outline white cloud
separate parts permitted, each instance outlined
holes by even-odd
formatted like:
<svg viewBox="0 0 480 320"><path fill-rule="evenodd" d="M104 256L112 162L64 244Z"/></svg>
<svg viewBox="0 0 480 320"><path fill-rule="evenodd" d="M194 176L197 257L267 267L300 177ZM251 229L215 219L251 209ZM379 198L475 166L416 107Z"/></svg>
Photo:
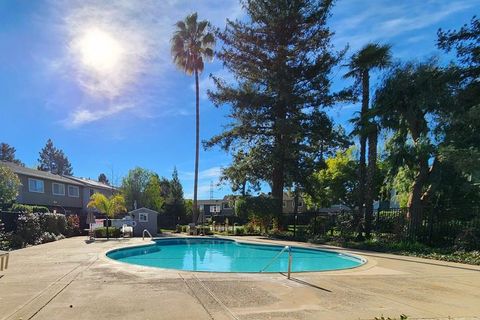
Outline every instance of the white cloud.
<svg viewBox="0 0 480 320"><path fill-rule="evenodd" d="M123 105L114 105L110 106L106 109L102 110L90 110L85 108L81 108L76 110L72 113L71 118L64 120L67 127L75 127L92 122L97 121L103 118L111 116L133 107L132 105L125 104Z"/></svg>
<svg viewBox="0 0 480 320"><path fill-rule="evenodd" d="M335 19L337 12L341 18L337 20L332 24L332 29L337 33L334 37L334 42L339 49L348 43L353 51L357 50L366 43L374 41L388 41L394 37L405 33L418 30L435 25L452 14L472 8L475 4L471 1L433 2L417 2L409 3L403 2L398 5L390 6L381 1L371 1L367 2L362 2L361 12L352 17L352 2L339 2L334 9L333 19Z"/></svg>

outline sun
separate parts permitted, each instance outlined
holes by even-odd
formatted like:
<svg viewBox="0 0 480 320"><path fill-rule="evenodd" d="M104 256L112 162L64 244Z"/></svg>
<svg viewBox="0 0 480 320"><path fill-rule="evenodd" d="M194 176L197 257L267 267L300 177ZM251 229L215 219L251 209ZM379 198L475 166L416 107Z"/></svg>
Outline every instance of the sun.
<svg viewBox="0 0 480 320"><path fill-rule="evenodd" d="M92 28L85 32L78 41L78 48L82 63L86 66L102 73L110 72L119 66L123 56L124 50L118 41L108 33L96 28Z"/></svg>

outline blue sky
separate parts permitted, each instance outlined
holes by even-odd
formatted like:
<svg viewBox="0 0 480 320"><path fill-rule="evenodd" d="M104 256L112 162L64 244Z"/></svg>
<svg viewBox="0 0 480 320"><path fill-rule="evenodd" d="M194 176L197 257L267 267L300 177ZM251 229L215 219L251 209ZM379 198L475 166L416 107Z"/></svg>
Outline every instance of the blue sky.
<svg viewBox="0 0 480 320"><path fill-rule="evenodd" d="M94 178L103 171L118 184L131 167L139 166L152 170L163 176L170 176L175 165L178 169L187 197L191 196L193 187L194 131L194 91L193 80L176 69L171 62L169 43L174 23L193 11L197 11L201 19L208 19L216 26L223 27L226 19L245 18L238 0L210 1L163 1L145 0L141 1L119 0L115 1L87 0L56 1L44 0L0 0L0 142L6 142L17 148L17 156L28 166L36 166L39 151L51 137L56 146L62 148L72 163L75 175ZM480 0L436 1L408 1L372 0L368 1L340 0L336 5L329 23L335 34L333 42L338 49L350 44L350 54L364 44L373 41L392 44L394 57L403 60L440 56L445 63L450 58L437 50L435 46L437 28L457 28L470 20L480 7ZM205 91L213 86L207 75L211 73L229 77L218 61L208 64L201 78L201 138L206 139L219 132L226 123L227 107L217 109L208 101ZM217 148L200 152L199 198L208 198L211 180L216 185L221 167L229 164L230 156ZM327 111L337 122L348 127L347 120L360 106L344 105ZM342 69L332 74L337 89L347 84L342 78ZM220 197L231 192L228 186L215 186L214 197ZM108 47L108 55L98 51L97 47Z"/></svg>

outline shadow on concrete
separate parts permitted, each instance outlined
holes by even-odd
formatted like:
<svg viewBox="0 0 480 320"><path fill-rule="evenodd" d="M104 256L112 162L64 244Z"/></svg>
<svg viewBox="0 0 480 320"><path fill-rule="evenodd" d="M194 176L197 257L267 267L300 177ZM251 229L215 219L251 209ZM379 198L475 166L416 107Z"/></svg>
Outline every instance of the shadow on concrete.
<svg viewBox="0 0 480 320"><path fill-rule="evenodd" d="M289 280L293 281L300 284L304 285L320 290L331 293L332 291L328 289L321 287L311 283L307 282L306 281L291 277ZM281 272L282 275L287 276L287 274Z"/></svg>

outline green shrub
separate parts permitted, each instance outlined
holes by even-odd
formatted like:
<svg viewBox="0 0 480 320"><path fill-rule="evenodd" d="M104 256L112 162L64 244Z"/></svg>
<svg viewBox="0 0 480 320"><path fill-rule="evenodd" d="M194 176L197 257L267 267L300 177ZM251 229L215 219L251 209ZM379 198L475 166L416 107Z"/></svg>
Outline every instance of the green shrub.
<svg viewBox="0 0 480 320"><path fill-rule="evenodd" d="M41 224L39 216L37 214L28 213L19 215L17 222L17 230L16 235L20 237L22 243L20 247L23 247L28 244L38 244L42 234Z"/></svg>
<svg viewBox="0 0 480 320"><path fill-rule="evenodd" d="M182 226L178 224L177 224L175 229L175 233L181 233L182 231Z"/></svg>
<svg viewBox="0 0 480 320"><path fill-rule="evenodd" d="M186 233L188 230L188 226L184 225L182 225L181 228L181 232Z"/></svg>
<svg viewBox="0 0 480 320"><path fill-rule="evenodd" d="M106 238L107 236L107 228L105 227L101 227L94 230L94 234L95 238ZM108 229L108 233L109 237L113 238L117 238L120 237L121 233L121 230L118 228L113 227L109 227Z"/></svg>
<svg viewBox="0 0 480 320"><path fill-rule="evenodd" d="M272 238L280 239L289 240L293 239L293 232L289 231L283 231L276 229L273 230L269 232L269 236L274 237Z"/></svg>
<svg viewBox="0 0 480 320"><path fill-rule="evenodd" d="M235 235L244 235L245 233L245 229L242 227L236 227L235 230Z"/></svg>
<svg viewBox="0 0 480 320"><path fill-rule="evenodd" d="M8 250L10 246L10 238L11 234L6 232L5 233L4 225L0 218L0 250Z"/></svg>
<svg viewBox="0 0 480 320"><path fill-rule="evenodd" d="M248 222L244 227L245 233L250 235L257 234L258 234L256 226L254 222Z"/></svg>
<svg viewBox="0 0 480 320"><path fill-rule="evenodd" d="M41 231L51 233L56 235L65 234L67 229L67 221L66 217L62 214L50 213L46 213L44 214L40 214L38 215L41 223Z"/></svg>
<svg viewBox="0 0 480 320"><path fill-rule="evenodd" d="M13 204L11 208L12 213L13 212L28 213L48 213L50 212L48 208L43 206L35 206L20 204Z"/></svg>
<svg viewBox="0 0 480 320"><path fill-rule="evenodd" d="M458 250L464 250L468 251L475 250L480 250L480 217L470 221L471 226L465 229L456 237L455 242L455 248Z"/></svg>

